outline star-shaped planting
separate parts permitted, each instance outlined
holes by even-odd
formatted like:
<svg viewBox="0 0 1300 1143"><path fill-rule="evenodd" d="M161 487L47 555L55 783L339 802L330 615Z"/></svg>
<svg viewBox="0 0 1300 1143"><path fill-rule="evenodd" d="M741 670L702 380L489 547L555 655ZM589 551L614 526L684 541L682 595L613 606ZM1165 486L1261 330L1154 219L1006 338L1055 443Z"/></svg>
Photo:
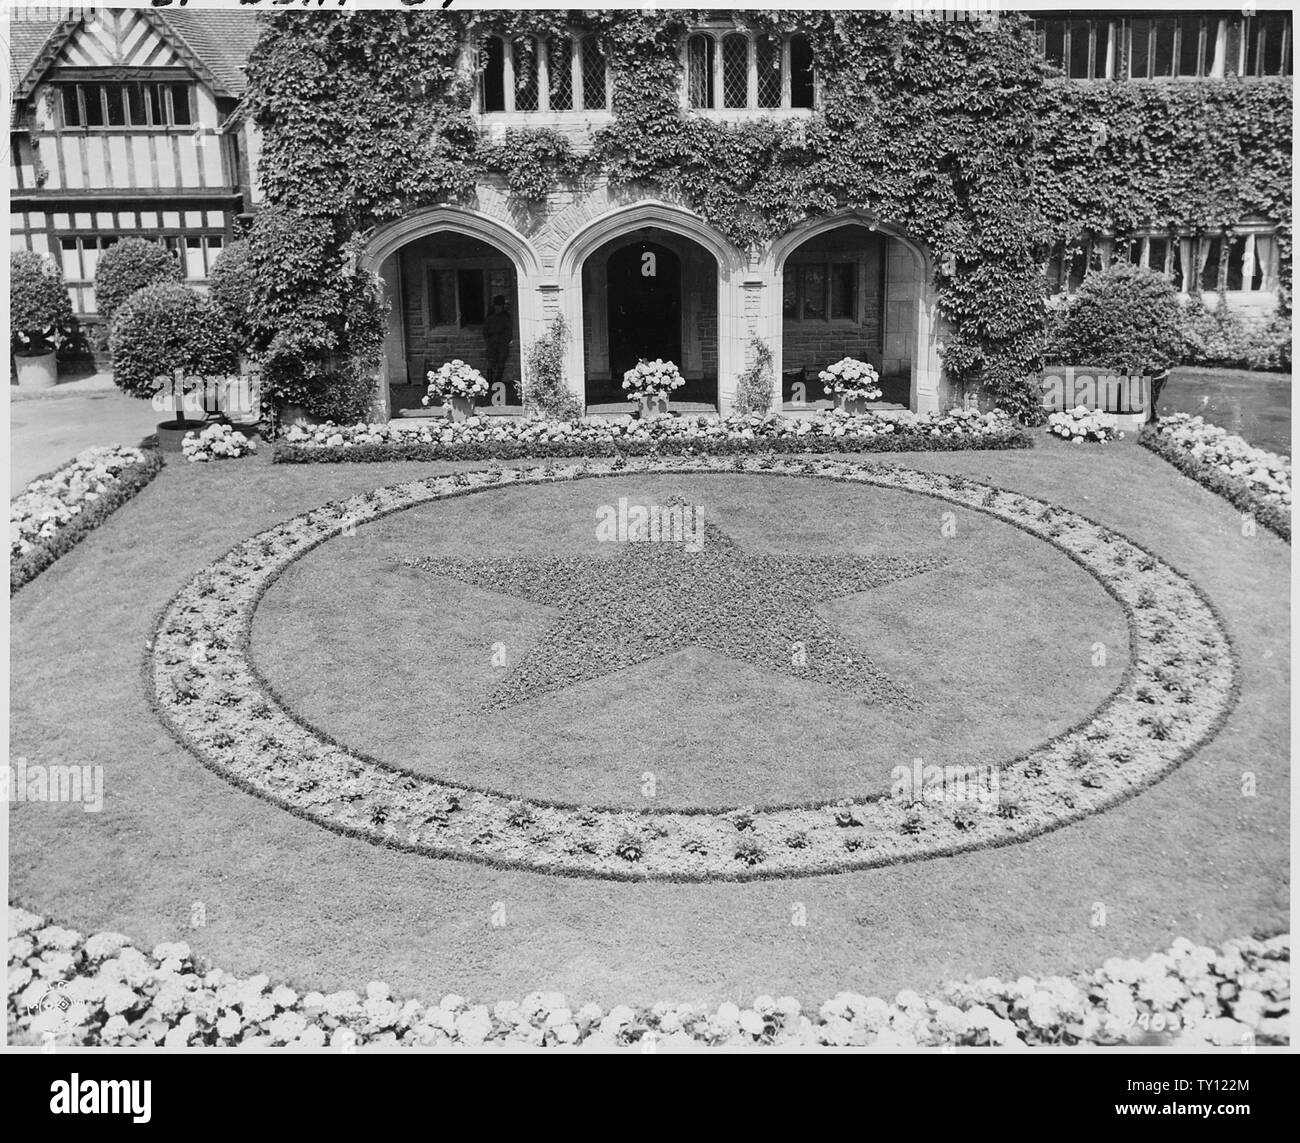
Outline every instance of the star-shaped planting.
<svg viewBox="0 0 1300 1143"><path fill-rule="evenodd" d="M404 565L557 609L561 614L487 697L487 708L500 710L690 647L704 648L789 677L820 683L868 702L914 705L909 695L882 675L862 652L813 610L818 603L891 584L942 565L941 558L757 555L742 552L715 524L707 523L696 551L679 542L623 542L615 559L583 557L472 559L410 557Z"/></svg>

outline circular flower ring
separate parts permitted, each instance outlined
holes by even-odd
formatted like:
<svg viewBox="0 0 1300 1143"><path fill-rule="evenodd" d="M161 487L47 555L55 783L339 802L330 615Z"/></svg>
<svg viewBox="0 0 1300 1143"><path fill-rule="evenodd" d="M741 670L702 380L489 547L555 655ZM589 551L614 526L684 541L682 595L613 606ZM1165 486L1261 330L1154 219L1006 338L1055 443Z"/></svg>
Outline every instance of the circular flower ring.
<svg viewBox="0 0 1300 1143"><path fill-rule="evenodd" d="M740 457L588 462L556 468L458 473L384 487L308 511L239 544L182 588L162 612L146 662L148 685L163 723L207 766L237 785L331 830L411 852L565 875L615 879L740 880L855 870L1019 842L1113 806L1164 776L1216 733L1236 700L1236 669L1231 642L1212 606L1186 578L1138 545L1095 522L1046 502L951 475L843 461ZM439 780L377 760L339 744L286 709L251 663L248 638L260 596L291 564L321 543L366 523L414 506L505 485L535 484L629 473L741 473L830 479L935 497L1004 521L1054 546L1094 576L1127 613L1131 663L1110 699L1069 730L1002 766L996 804L902 802L886 794L807 805L708 811L600 809L549 803Z"/></svg>

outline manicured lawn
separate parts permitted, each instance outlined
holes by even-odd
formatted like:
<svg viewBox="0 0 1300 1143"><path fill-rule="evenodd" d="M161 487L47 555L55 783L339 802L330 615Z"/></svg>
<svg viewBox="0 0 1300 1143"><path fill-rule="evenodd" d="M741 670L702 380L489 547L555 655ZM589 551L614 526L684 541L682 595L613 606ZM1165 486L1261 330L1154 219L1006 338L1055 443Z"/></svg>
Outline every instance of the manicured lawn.
<svg viewBox="0 0 1300 1143"><path fill-rule="evenodd" d="M29 803L11 807L11 899L83 930L118 929L142 944L180 937L224 968L326 989L385 979L402 995L462 994L490 1001L543 987L608 1004L660 998L715 1001L789 992L811 1003L844 988L882 995L969 974L1045 974L1096 965L1110 955L1146 955L1181 934L1208 943L1287 926L1289 547L1264 532L1243 539L1234 510L1130 443L1099 449L1041 440L1033 452L894 455L887 462L961 473L1080 510L1143 543L1194 579L1219 609L1240 653L1241 701L1217 738L1167 779L1108 813L1017 846L861 873L741 884L627 884L519 873L407 855L336 836L227 785L175 744L148 707L140 671L154 617L180 585L238 540L325 500L455 467L451 465L274 466L262 458L203 467L172 463L139 497L14 599L12 614L12 751L33 760L102 763L107 775L104 813ZM996 760L1046 736L1100 702L1123 663L1122 652L1101 673L1087 665L1092 642L1122 647L1123 619L1107 596L1063 557L1002 525L958 512L956 537L940 536L941 503L875 490L739 476L685 482L627 474L615 481L490 493L399 514L318 548L268 593L253 633L257 661L294 706L347 743L436 772L456 762L460 779L562 800L639 803L640 773L656 770L666 804L765 803L808 796L810 783L880 788L892 757L962 749ZM844 700L708 654L689 652L575 688L515 720L466 712L491 677L491 643L520 644L548 618L521 600L395 568L400 555L575 551L591 540L597 484L658 504L676 491L710 507L740 546L764 551L961 552L950 567L826 606L825 613L923 700L915 713L851 710ZM207 926L190 929L192 903L204 904ZM1241 796L1243 771L1256 775L1257 796ZM438 743L451 730L460 739L454 758ZM806 906L807 926L790 924L795 905ZM808 756L827 759L823 773L809 773Z"/></svg>
<svg viewBox="0 0 1300 1143"><path fill-rule="evenodd" d="M1180 367L1172 370L1170 379L1162 393L1158 412L1162 415L1180 411L1198 415L1259 447L1287 455L1291 455L1291 374L1201 367Z"/></svg>

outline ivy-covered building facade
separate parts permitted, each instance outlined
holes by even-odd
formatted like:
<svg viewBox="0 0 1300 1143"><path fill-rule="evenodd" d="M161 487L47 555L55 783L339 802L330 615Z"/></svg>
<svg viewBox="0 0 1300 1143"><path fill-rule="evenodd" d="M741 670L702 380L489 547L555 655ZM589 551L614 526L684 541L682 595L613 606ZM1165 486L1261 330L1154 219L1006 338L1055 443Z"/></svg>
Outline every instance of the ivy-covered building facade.
<svg viewBox="0 0 1300 1143"><path fill-rule="evenodd" d="M1181 292L1264 321L1291 303L1291 18L1288 12L1005 13L974 19L925 19L882 12L441 11L285 12L266 18L248 61L238 121L257 125L261 202L250 238L259 281L255 311L269 392L304 404L333 385L387 417L420 410L426 372L458 357L488 373L489 341L510 337L493 404L506 413L543 379L570 392L589 412L622 407L621 373L642 357L674 360L687 380L678 407L732 411L741 388L767 385L772 406L794 412L825 399L816 373L845 355L870 361L882 375L882 405L928 411L974 395L1016 410L1037 402L1027 380L1040 354L1045 313L1091 270L1125 258L1167 274Z"/></svg>

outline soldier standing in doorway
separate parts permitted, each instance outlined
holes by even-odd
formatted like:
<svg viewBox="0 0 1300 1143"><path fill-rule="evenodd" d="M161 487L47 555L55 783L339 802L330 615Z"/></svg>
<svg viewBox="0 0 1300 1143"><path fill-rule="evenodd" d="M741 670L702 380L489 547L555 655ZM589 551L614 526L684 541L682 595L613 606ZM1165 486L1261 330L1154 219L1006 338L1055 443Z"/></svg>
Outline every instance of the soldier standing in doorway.
<svg viewBox="0 0 1300 1143"><path fill-rule="evenodd" d="M491 310L484 318L483 332L488 366L489 391L494 394L496 384L503 381L508 362L513 332L513 317L506 307L506 298L502 295L495 295L492 300Z"/></svg>

